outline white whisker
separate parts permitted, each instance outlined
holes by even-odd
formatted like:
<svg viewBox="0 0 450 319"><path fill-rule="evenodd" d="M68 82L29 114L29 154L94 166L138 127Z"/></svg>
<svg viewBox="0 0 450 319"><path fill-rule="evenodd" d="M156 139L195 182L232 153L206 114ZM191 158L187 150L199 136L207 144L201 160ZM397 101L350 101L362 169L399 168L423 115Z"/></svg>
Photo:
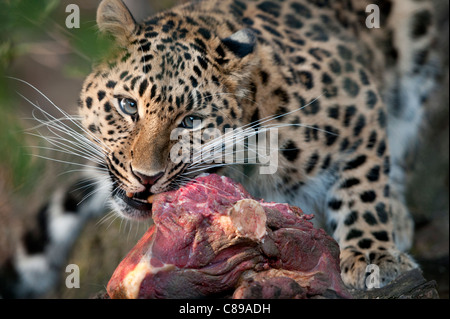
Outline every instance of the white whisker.
<svg viewBox="0 0 450 319"><path fill-rule="evenodd" d="M96 138L92 133L82 127L80 124L73 120L69 114L60 108L55 104L44 94L38 89L34 86L26 81L13 77L9 77L8 75L8 78L18 81L27 85L33 89L37 92L45 99L57 110L66 118L69 120L76 126L86 134L101 144L109 150L110 150L108 146L101 141ZM42 112L44 113L42 114L47 114L50 118L57 119L45 111L41 108L32 103L32 102L25 97L19 93L17 93L33 105Z"/></svg>
<svg viewBox="0 0 450 319"><path fill-rule="evenodd" d="M40 158L44 159L61 163L70 165L74 165L83 167L88 168L99 169L98 167L91 165L78 163L62 160L60 160L44 156L35 154L29 154L31 155Z"/></svg>

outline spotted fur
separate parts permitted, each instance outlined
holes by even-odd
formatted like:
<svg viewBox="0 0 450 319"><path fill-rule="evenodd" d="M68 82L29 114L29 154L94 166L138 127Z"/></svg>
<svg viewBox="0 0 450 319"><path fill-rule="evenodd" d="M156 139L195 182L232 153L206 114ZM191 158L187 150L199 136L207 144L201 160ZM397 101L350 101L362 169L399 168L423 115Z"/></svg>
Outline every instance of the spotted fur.
<svg viewBox="0 0 450 319"><path fill-rule="evenodd" d="M421 105L432 87L435 70L433 51L434 35L432 12L427 1L378 1L381 14L381 29L367 29L365 22L367 1L231 1L195 1L159 14L138 25L120 0L104 0L100 6L98 16L100 30L115 37L118 49L114 58L98 66L86 80L81 95L80 113L86 128L107 146L106 160L114 188L133 194L143 192L158 193L177 187L189 172L190 166L169 161L169 151L175 142L169 139L170 133L186 116L195 115L202 119L204 128L240 128L275 115L270 124L280 125L278 169L274 175L260 175L255 167L224 166L217 171L239 180L254 196L299 205L308 213L315 213L340 245L342 278L350 287L365 289L366 265L375 264L380 266L382 285L417 265L404 251L411 247L413 225L403 199L404 170L402 166L410 144L415 140L421 117ZM148 212L133 208L117 196L113 196L113 202L120 214L143 219ZM118 97L126 97L138 102L138 113L134 116L125 115L118 105ZM157 181L146 184L141 177L159 175Z"/></svg>

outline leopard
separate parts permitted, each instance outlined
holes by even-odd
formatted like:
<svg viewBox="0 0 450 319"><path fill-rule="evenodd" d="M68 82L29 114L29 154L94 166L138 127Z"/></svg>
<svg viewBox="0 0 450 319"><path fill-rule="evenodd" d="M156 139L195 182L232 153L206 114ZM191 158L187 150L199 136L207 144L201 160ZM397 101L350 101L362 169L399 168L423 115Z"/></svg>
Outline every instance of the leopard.
<svg viewBox="0 0 450 319"><path fill-rule="evenodd" d="M418 139L423 116L423 105L434 89L439 62L435 52L436 32L431 1L399 0L196 0L182 3L138 23L122 0L102 0L97 9L97 23L100 34L112 38L113 48L106 57L95 65L82 86L78 110L85 136L92 143L93 155L103 172L102 180L106 185L109 205L123 218L142 220L151 218L152 204L146 199L150 196L176 189L203 173L215 173L228 176L239 182L255 197L298 206L307 214L314 214L316 225L325 228L339 245L341 276L348 288L366 290L370 266L375 265L379 272L379 286L383 287L402 274L420 266L408 252L413 242L414 223L405 201L406 160ZM226 137L229 132L235 132L232 141L241 141L242 129L257 135L276 132L276 168L269 174L261 174L262 163L232 163L198 162L199 145L209 145L207 130L216 130ZM179 140L172 138L174 130L181 130L189 136L187 160L175 161L172 156ZM213 146L223 150L226 138L221 138Z"/></svg>
<svg viewBox="0 0 450 319"><path fill-rule="evenodd" d="M84 127L101 143L113 186L112 204L121 215L133 218L146 218L150 213L152 205L141 200L147 196L176 188L180 182L179 176L189 176L189 170L209 172L207 165L202 170L186 161L174 162L169 155L176 142L170 138L172 129L183 128L192 132L214 128L225 134L227 129L251 126L268 127L267 122L278 128L278 159L276 173L260 174L254 165L211 165L212 170L238 180L254 195L270 201L288 202L300 206L305 212L317 214L340 247L342 279L350 288L365 289L368 265L378 265L382 287L401 274L419 266L405 251L412 247L413 223L404 202L404 171L401 164L421 120L420 107L432 87L434 29L430 4L423 1L377 1L382 28L368 28L367 1L236 1L194 1L164 12L138 24L124 4L118 0L104 0L98 8L97 20L100 31L111 35L122 49L115 58L100 65L87 77L81 93L80 110Z"/></svg>

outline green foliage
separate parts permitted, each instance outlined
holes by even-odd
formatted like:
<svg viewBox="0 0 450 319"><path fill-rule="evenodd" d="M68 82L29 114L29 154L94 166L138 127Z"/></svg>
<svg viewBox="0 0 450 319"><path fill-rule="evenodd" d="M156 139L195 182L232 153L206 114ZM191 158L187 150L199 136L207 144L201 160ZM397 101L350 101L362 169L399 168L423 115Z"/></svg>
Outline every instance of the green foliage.
<svg viewBox="0 0 450 319"><path fill-rule="evenodd" d="M39 37L48 20L49 15L57 6L58 0L42 1L33 1L18 0L14 1L0 1L0 109L1 113L0 120L0 165L3 170L3 178L8 178L13 190L29 191L33 187L44 167L44 162L37 160L29 155L30 151L27 147L24 130L14 111L17 104L17 97L12 95L13 91L10 86L11 82L5 75L12 61L22 54L27 53L20 44L23 39Z"/></svg>
<svg viewBox="0 0 450 319"><path fill-rule="evenodd" d="M38 25L42 25L48 22L48 17L58 5L59 1L57 0L36 1L20 0L9 0L5 1L2 1L0 5L0 10L1 14L0 17L4 27L16 29L26 29L31 32Z"/></svg>
<svg viewBox="0 0 450 319"><path fill-rule="evenodd" d="M6 173L10 180L8 182L12 184L13 191L21 189L19 190L26 192L31 191L35 185L39 181L39 177L42 173L45 166L45 161L30 157L30 150L26 145L25 137L23 129L19 122L12 113L5 113L3 114L0 118L0 166L8 168L7 169ZM4 102L2 100L0 107L3 111Z"/></svg>
<svg viewBox="0 0 450 319"><path fill-rule="evenodd" d="M95 12L81 13L81 29L68 29L65 25L65 20L68 14L58 0L33 1L27 0L1 0L0 5L0 110L1 114L0 119L0 168L3 178L8 178L8 182L14 190L20 189L22 193L35 188L39 182L39 176L43 174L46 161L30 155L29 139L20 120L16 114L17 106L22 102L12 87L17 83L6 76L12 76L10 68L13 62L20 57L29 54L33 48L43 45L48 41L61 41L65 47L68 43L72 53L67 55L69 61L59 70L64 76L82 78L89 73L92 61L100 59L102 55L110 49L110 41L106 39L99 39L95 23Z"/></svg>
<svg viewBox="0 0 450 319"><path fill-rule="evenodd" d="M72 57L72 62L66 65L63 71L67 76L83 78L85 76L90 72L92 64L101 60L106 56L110 54L113 46L113 42L111 38L100 36L96 28L95 20L90 20L82 23L81 27L78 29L71 29L68 39L75 53Z"/></svg>
<svg viewBox="0 0 450 319"><path fill-rule="evenodd" d="M101 59L102 56L110 51L112 43L110 39L99 37L95 21L95 17L93 12L82 12L80 16L81 26L79 29L68 29L65 25L65 20L68 14L65 10L64 6L59 6L60 0L33 1L27 0L10 0L8 1L0 1L0 68L5 69L11 62L15 58L21 55L29 53L31 45L45 38L52 37L57 34L58 38L63 39L69 43L72 50L71 60L62 72L66 72L66 75L78 77L84 77L90 70L92 62Z"/></svg>

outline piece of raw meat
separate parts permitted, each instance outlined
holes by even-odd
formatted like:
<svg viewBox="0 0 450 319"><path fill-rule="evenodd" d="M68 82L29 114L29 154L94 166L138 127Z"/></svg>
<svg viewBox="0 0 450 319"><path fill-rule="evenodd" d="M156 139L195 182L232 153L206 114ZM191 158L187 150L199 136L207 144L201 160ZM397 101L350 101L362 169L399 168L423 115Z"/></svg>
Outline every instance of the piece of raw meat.
<svg viewBox="0 0 450 319"><path fill-rule="evenodd" d="M154 223L117 268L107 286L107 292L111 298L191 298L214 297L253 298L290 298L331 297L345 298L350 297L340 277L338 244L322 230L314 228L310 220L312 216L303 214L300 208L286 204L266 202L254 199L241 185L226 177L211 174L199 177L184 187L174 191L156 195L153 200L153 217Z"/></svg>

